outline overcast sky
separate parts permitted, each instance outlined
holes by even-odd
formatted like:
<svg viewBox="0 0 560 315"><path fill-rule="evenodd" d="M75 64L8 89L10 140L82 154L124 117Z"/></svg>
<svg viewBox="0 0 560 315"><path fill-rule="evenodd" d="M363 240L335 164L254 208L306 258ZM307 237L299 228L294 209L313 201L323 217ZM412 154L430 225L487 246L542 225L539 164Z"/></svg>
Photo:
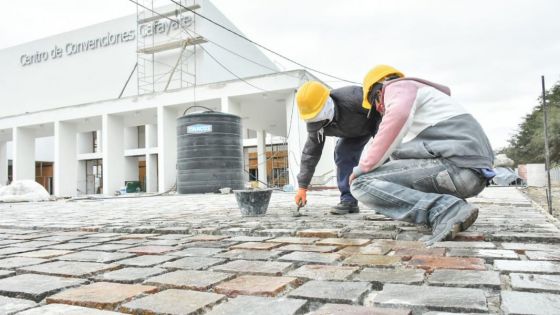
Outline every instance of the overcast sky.
<svg viewBox="0 0 560 315"><path fill-rule="evenodd" d="M373 66L380 63L390 64L402 70L406 75L420 77L450 86L452 93L480 121L495 148L503 147L525 114L531 111L540 92L540 75L546 75L548 86L560 80L560 1L554 0L384 0L351 0L345 1L323 0L268 0L264 1L244 0L213 0L214 4L240 29L249 37L258 42L311 67L355 81L361 82L365 74ZM50 1L32 0L22 1L0 0L0 49L130 14L136 14L136 6L127 0L64 0ZM276 57L271 57L283 70L297 67ZM338 82L327 82L336 88L345 84Z"/></svg>

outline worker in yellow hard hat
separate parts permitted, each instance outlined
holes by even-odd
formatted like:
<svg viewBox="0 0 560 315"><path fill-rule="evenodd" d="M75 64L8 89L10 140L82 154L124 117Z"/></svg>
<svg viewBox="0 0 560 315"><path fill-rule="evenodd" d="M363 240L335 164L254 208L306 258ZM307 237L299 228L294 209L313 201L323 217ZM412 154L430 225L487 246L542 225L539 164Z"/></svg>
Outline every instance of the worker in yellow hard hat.
<svg viewBox="0 0 560 315"><path fill-rule="evenodd" d="M449 88L422 79L407 77L400 71L390 66L380 64L368 72L363 81L363 108L378 113L382 116L378 131L363 153L350 178L352 194L361 202L371 207L377 212L392 218L418 224L424 224L432 227L432 235L425 240L427 245L454 237L458 232L468 229L476 220L479 210L465 201L483 190L489 180L495 175L492 170L493 152L487 137L478 122L455 100L451 97Z"/></svg>
<svg viewBox="0 0 560 315"><path fill-rule="evenodd" d="M352 195L350 191L349 178L353 168L357 165L361 153L365 145L375 134L381 116L376 113L368 117L368 111L362 107L363 95L361 86L349 86L331 90L321 83L316 81L311 81L302 85L297 92L296 98L300 117L306 122L308 135L301 157L300 171L297 177L299 187L295 200L298 206L304 205L307 201L307 192L316 167L321 157L326 136L339 137L335 149L334 159L337 166L337 184L341 194L339 203L330 210L331 214L343 214L359 212L358 202Z"/></svg>

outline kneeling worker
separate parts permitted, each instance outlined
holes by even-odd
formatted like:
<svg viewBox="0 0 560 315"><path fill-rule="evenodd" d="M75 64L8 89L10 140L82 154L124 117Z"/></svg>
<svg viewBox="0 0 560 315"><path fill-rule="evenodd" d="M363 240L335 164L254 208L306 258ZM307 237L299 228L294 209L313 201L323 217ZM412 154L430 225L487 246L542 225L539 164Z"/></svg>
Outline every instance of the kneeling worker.
<svg viewBox="0 0 560 315"><path fill-rule="evenodd" d="M400 71L388 66L376 66L364 78L364 108L371 108L381 114L382 118L377 134L365 148L358 166L354 168L350 179L352 195L378 212L394 219L431 226L432 235L425 243L429 246L441 240L454 238L455 234L470 227L478 217L478 209L464 201L484 190L488 180L492 177L493 151L485 133L477 121L450 96L450 90L446 87L420 79L405 77ZM392 159L386 164L387 157Z"/></svg>
<svg viewBox="0 0 560 315"><path fill-rule="evenodd" d="M300 116L307 124L308 136L302 154L299 173L297 177L299 189L294 200L299 207L307 202L306 192L321 156L324 145L325 136L339 137L335 149L334 157L337 168L337 184L341 194L340 203L331 209L331 213L338 214L357 213L359 210L357 201L350 192L349 177L353 169L358 163L362 151L366 143L375 135L381 116L376 112L368 117L368 110L362 107L363 94L360 86L347 86L330 91L327 87L317 81L311 81L302 85L299 89L296 96L297 104Z"/></svg>

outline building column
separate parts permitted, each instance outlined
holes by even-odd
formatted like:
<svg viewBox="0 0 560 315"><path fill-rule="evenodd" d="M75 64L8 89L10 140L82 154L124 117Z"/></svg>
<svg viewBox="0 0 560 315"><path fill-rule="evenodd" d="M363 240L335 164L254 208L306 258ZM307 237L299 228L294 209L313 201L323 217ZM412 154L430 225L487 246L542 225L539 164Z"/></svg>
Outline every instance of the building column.
<svg viewBox="0 0 560 315"><path fill-rule="evenodd" d="M35 180L35 142L33 130L22 127L15 127L13 131L13 180Z"/></svg>
<svg viewBox="0 0 560 315"><path fill-rule="evenodd" d="M241 116L241 105L233 100L229 97L225 96L221 98L221 110L222 112L227 113L238 116Z"/></svg>
<svg viewBox="0 0 560 315"><path fill-rule="evenodd" d="M177 159L177 142L176 125L177 113L175 110L159 106L157 110L157 125L158 160L158 191L163 192L171 188L176 183L177 173L176 169Z"/></svg>
<svg viewBox="0 0 560 315"><path fill-rule="evenodd" d="M2 186L7 185L8 179L8 168L7 147L7 142L5 141L0 141L0 186Z"/></svg>
<svg viewBox="0 0 560 315"><path fill-rule="evenodd" d="M77 136L75 126L71 123L56 121L54 125L54 195L60 197L77 196L77 171L78 167L77 158Z"/></svg>
<svg viewBox="0 0 560 315"><path fill-rule="evenodd" d="M87 194L87 183L86 185L87 179L87 174L86 176L87 171L86 166L86 160L82 160L77 162L77 188L79 191L78 195L83 195Z"/></svg>
<svg viewBox="0 0 560 315"><path fill-rule="evenodd" d="M157 125L155 124L148 124L146 125L145 126L145 138L146 148L154 148L158 146L157 141Z"/></svg>
<svg viewBox="0 0 560 315"><path fill-rule="evenodd" d="M106 114L104 114L102 118L102 142L103 172L103 194L112 195L124 185L125 177L124 136L124 127L122 117Z"/></svg>
<svg viewBox="0 0 560 315"><path fill-rule="evenodd" d="M147 154L146 157L146 192L158 192L158 154Z"/></svg>
<svg viewBox="0 0 560 315"><path fill-rule="evenodd" d="M268 184L267 177L267 167L266 144L266 135L267 135L265 130L258 130L257 133L257 155L258 175L258 179L260 182L259 186L264 185L263 183Z"/></svg>
<svg viewBox="0 0 560 315"><path fill-rule="evenodd" d="M300 164L301 156L307 133L305 124L300 119L296 104L295 103L295 91L286 98L285 108L286 107L287 144L288 158L289 184L293 186L296 190L298 187L297 176L300 170ZM302 132L300 132L300 124L303 124Z"/></svg>
<svg viewBox="0 0 560 315"><path fill-rule="evenodd" d="M147 153L146 156L146 192L158 192L158 173L157 169L158 165L158 155ZM146 131L145 136L145 140L147 150L157 147L157 125L153 124L147 124L145 128Z"/></svg>

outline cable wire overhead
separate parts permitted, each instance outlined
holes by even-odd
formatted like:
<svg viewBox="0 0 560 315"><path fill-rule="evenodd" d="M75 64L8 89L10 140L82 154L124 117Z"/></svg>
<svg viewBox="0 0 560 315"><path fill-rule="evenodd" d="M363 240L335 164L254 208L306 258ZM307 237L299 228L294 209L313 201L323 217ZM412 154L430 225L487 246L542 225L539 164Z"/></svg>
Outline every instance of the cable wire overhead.
<svg viewBox="0 0 560 315"><path fill-rule="evenodd" d="M196 15L221 28L247 41L273 54L291 62L303 68L326 76L332 78L345 82L360 85L360 83L329 74L314 68L309 67L273 50L262 45L239 33L234 31L227 27L193 10L186 7L179 2L174 0L170 0L170 1L186 10L191 12Z"/></svg>

